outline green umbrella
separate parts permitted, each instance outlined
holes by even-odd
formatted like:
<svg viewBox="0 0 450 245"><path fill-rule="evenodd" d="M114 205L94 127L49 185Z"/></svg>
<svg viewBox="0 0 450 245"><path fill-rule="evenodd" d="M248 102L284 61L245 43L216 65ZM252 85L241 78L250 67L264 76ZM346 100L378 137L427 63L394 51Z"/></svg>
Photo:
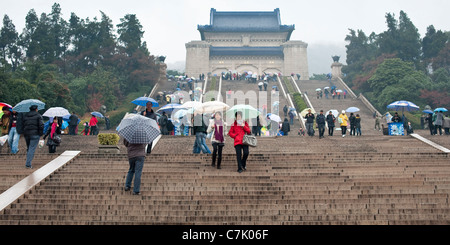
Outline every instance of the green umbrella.
<svg viewBox="0 0 450 245"><path fill-rule="evenodd" d="M232 118L236 117L235 116L235 113L239 111L242 112L242 119L247 120L245 119L249 119L256 118L260 113L258 110L251 106L249 105L239 104L234 106L227 111L227 117Z"/></svg>

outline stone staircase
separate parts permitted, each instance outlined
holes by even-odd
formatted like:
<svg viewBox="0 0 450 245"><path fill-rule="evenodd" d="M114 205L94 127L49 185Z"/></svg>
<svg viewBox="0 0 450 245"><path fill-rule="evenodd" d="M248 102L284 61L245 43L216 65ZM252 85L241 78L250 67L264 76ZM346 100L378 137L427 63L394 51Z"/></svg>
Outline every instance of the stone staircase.
<svg viewBox="0 0 450 245"><path fill-rule="evenodd" d="M330 81L308 80L297 80L296 82L300 89L303 93L307 93L309 99L317 113L321 110L323 110L325 114L328 110L335 109L340 112L350 107L357 107L361 110L353 114L359 114L361 117L361 127L362 135L381 135L382 132L374 130L375 120L373 117L373 114L361 100L352 96L351 93L347 93L345 100L342 95L339 100L336 96L333 100L330 94L328 99L326 99L324 94L322 98L317 99L316 92L315 90L318 88L330 87L334 84L338 89L345 90L344 86L339 81L335 80ZM346 113L348 117L351 113Z"/></svg>
<svg viewBox="0 0 450 245"><path fill-rule="evenodd" d="M395 137L383 136L343 138L339 137L328 137L324 139L305 137L260 137L257 148L251 148L246 171L238 174L232 140L227 138L221 170L210 167L210 154L191 154L194 137L163 136L155 147L151 155L146 158L143 172L140 196L135 196L122 190L128 168L127 154L100 154L86 151L94 142L83 144L82 153L72 161L1 212L0 225L125 225L129 224L238 225L417 225L450 223L450 208L448 200L450 192L450 173L449 156L411 137ZM2 153L2 165L17 156ZM37 155L38 159L51 158L48 154ZM65 142L69 145L76 138L67 138Z"/></svg>

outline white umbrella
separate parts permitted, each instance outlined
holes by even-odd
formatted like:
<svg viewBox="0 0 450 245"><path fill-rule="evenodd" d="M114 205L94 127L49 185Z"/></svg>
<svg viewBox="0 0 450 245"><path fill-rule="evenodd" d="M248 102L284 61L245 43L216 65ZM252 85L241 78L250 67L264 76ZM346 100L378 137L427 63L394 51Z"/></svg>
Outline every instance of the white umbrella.
<svg viewBox="0 0 450 245"><path fill-rule="evenodd" d="M317 88L316 91L321 91L321 88Z"/></svg>
<svg viewBox="0 0 450 245"><path fill-rule="evenodd" d="M62 107L51 107L53 108L49 108L43 115L43 116L51 118L52 117L63 117L71 114L70 113L70 112L66 109Z"/></svg>
<svg viewBox="0 0 450 245"><path fill-rule="evenodd" d="M331 111L334 116L337 117L338 117L339 113L336 109L331 109L333 110L330 110L326 112L325 116L329 114L330 111Z"/></svg>
<svg viewBox="0 0 450 245"><path fill-rule="evenodd" d="M183 103L181 107L182 108L191 109L189 108L194 108L201 105L202 103L198 101L188 101L184 103Z"/></svg>
<svg viewBox="0 0 450 245"><path fill-rule="evenodd" d="M269 117L269 119L277 122L281 122L282 120L278 115L274 114L270 114Z"/></svg>
<svg viewBox="0 0 450 245"><path fill-rule="evenodd" d="M224 111L230 108L231 107L222 102L218 101L209 101L204 103L194 108L194 110L200 113L212 113L218 111Z"/></svg>

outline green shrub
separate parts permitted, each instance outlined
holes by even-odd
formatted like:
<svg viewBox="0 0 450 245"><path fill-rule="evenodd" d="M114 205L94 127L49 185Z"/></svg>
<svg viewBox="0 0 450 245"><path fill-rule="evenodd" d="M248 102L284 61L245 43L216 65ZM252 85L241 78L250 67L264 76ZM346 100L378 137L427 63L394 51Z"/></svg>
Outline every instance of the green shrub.
<svg viewBox="0 0 450 245"><path fill-rule="evenodd" d="M308 107L307 106L307 105L300 93L297 92L293 94L293 101L297 111L299 113Z"/></svg>
<svg viewBox="0 0 450 245"><path fill-rule="evenodd" d="M290 82L291 77L289 76L284 76L282 80L284 83L288 93L290 94L294 94L296 92L293 86L291 80Z"/></svg>
<svg viewBox="0 0 450 245"><path fill-rule="evenodd" d="M100 145L117 145L120 138L119 135L118 135L114 133L101 133L99 134L98 135L98 141Z"/></svg>

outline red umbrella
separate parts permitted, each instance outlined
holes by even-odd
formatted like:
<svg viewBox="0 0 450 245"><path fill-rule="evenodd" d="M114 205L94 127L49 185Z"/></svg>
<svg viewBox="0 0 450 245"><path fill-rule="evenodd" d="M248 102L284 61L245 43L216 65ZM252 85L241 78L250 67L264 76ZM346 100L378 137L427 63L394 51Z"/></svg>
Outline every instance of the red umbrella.
<svg viewBox="0 0 450 245"><path fill-rule="evenodd" d="M6 103L2 102L0 102L0 106L1 108L5 106L6 106L10 108L12 108L12 106Z"/></svg>

